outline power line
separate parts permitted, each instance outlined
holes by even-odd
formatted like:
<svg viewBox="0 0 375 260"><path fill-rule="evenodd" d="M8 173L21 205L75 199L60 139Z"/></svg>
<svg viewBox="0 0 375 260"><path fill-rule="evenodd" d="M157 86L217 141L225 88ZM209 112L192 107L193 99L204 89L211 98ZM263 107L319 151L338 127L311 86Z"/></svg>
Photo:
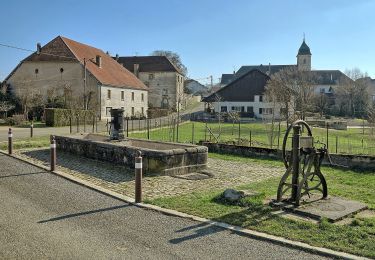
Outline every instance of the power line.
<svg viewBox="0 0 375 260"><path fill-rule="evenodd" d="M31 50L15 46L4 44L0 43L0 46L11 48L21 50L30 52L34 52L35 51Z"/></svg>
<svg viewBox="0 0 375 260"><path fill-rule="evenodd" d="M11 48L19 50L26 51L30 52L35 53L35 51L28 49L27 49L20 47L9 45L1 43L0 42L0 46ZM70 59L74 60L78 60L76 59L78 58L65 56L53 54L50 53L40 52L39 56L40 55L44 55L53 56L57 57Z"/></svg>

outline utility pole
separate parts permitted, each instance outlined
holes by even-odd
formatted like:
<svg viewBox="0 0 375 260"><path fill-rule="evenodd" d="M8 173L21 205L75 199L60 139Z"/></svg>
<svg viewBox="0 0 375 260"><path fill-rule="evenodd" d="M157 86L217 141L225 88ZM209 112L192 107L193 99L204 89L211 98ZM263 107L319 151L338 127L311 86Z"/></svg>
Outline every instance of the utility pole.
<svg viewBox="0 0 375 260"><path fill-rule="evenodd" d="M84 101L84 110L87 110L86 97L86 93L87 77L86 61L85 57L84 60L84 91L83 95Z"/></svg>

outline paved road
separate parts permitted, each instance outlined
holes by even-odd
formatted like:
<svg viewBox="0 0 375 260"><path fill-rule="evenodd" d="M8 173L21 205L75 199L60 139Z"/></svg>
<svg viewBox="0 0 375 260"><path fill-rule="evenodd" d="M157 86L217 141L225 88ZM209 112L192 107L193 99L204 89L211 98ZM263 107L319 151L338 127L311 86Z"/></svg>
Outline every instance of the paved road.
<svg viewBox="0 0 375 260"><path fill-rule="evenodd" d="M154 211L141 209L73 183L35 167L0 154L0 205L1 209L0 220L0 259L230 259L324 259L319 256L293 249L241 236L220 228L181 218L165 215Z"/></svg>
<svg viewBox="0 0 375 260"><path fill-rule="evenodd" d="M45 136L53 134L69 134L70 132L70 128L68 127L46 127L44 128L34 128L34 136ZM15 140L18 139L22 139L30 137L30 128L12 128L13 136ZM0 141L7 141L8 139L8 133L9 127L5 126L0 126Z"/></svg>

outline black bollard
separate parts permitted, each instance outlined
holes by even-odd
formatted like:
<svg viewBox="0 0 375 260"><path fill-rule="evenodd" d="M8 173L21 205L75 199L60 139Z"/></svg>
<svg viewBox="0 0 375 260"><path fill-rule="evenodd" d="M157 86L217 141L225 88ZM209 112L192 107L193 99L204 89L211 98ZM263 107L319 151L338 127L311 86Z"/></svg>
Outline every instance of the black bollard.
<svg viewBox="0 0 375 260"><path fill-rule="evenodd" d="M142 166L143 168L142 162L142 158L140 150L139 152L138 150L135 159L135 202L138 203L142 202Z"/></svg>
<svg viewBox="0 0 375 260"><path fill-rule="evenodd" d="M51 136L50 149L50 170L53 171L55 170L56 166L56 145L55 136Z"/></svg>

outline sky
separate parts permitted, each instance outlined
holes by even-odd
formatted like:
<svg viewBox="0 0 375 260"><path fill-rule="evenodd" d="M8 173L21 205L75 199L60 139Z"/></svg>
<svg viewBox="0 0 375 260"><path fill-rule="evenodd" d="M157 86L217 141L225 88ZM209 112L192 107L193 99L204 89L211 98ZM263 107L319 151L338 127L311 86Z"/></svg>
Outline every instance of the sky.
<svg viewBox="0 0 375 260"><path fill-rule="evenodd" d="M17 0L5 0L0 3L2 17L0 24L0 44L4 44L34 50L38 42L44 45L59 35L93 46L113 55L117 54L121 56L148 55L155 50L168 50L178 53L188 69L188 77L208 84L210 74L217 83L222 73L232 73L243 65L278 64L296 64L296 55L304 36L312 52L312 69L338 69L344 72L346 69L358 68L375 79L375 29L374 22L375 0L328 0L303 1L297 0L264 0L260 1L246 0L153 0L117 0L96 1L76 0L62 0L58 1L46 0L21 1ZM2 81L22 59L28 56L30 52L0 46L0 81Z"/></svg>

